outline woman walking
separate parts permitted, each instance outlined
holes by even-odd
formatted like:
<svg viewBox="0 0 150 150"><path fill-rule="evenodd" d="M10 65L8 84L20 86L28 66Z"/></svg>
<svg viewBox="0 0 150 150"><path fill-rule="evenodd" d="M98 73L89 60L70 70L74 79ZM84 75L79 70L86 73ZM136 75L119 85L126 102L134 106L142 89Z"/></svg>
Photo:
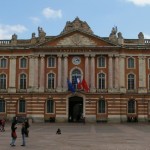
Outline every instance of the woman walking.
<svg viewBox="0 0 150 150"><path fill-rule="evenodd" d="M10 145L13 146L15 146L15 142L17 138L16 129L17 129L16 124L16 122L12 122L11 129L11 133L12 141Z"/></svg>

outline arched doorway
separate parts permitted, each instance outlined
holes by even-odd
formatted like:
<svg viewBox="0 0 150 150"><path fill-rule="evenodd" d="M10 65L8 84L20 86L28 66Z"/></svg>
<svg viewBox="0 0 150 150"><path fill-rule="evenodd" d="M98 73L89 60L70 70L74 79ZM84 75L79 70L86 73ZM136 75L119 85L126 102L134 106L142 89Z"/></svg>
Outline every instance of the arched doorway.
<svg viewBox="0 0 150 150"><path fill-rule="evenodd" d="M68 104L69 109L68 107L69 111L67 112L69 112L68 115L68 121L71 122L80 122L83 116L83 98L82 97L74 96L75 97L70 97L69 100L69 106Z"/></svg>

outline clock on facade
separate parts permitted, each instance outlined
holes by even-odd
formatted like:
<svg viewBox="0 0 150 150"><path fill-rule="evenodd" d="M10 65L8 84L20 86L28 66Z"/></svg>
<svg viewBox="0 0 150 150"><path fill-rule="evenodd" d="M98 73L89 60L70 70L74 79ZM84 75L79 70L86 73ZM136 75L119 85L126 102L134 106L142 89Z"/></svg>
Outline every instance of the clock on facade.
<svg viewBox="0 0 150 150"><path fill-rule="evenodd" d="M80 57L75 56L75 57L72 58L72 62L74 65L78 65L82 62L81 61Z"/></svg>

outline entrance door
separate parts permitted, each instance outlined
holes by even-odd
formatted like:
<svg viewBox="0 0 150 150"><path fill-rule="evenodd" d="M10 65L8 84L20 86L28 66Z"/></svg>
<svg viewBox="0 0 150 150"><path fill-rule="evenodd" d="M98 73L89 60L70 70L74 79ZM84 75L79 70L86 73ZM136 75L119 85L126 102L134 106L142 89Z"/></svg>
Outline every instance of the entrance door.
<svg viewBox="0 0 150 150"><path fill-rule="evenodd" d="M71 122L80 122L82 117L83 117L83 98L81 97L76 96L69 98L69 112L68 121Z"/></svg>

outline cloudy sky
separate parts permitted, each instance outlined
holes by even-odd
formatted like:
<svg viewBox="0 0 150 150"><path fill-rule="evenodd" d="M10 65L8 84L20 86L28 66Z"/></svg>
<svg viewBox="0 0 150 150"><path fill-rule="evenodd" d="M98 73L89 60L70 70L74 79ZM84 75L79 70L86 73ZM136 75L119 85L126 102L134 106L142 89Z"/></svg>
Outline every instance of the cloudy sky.
<svg viewBox="0 0 150 150"><path fill-rule="evenodd" d="M31 38L31 33L35 32L37 37L37 30L38 26L42 27L48 36L54 35L58 35L63 29L67 21L72 21L78 16L82 20L87 22L95 34L102 37L108 37L111 31L112 27L117 26L119 32L122 32L123 37L132 39L133 38L137 38L138 32L143 32L145 37L146 38L150 38L150 0L3 0L0 4L0 39L11 39L12 34L16 33L18 35L18 39L26 39Z"/></svg>

